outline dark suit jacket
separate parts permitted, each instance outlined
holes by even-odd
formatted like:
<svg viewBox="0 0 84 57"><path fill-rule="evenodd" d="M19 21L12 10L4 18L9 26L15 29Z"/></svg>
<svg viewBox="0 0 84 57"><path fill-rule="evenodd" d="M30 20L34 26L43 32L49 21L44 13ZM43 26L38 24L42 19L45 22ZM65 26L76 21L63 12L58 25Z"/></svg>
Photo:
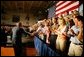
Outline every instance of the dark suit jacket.
<svg viewBox="0 0 84 57"><path fill-rule="evenodd" d="M21 43L22 40L21 40L23 32L25 34L31 35L22 28L14 27L12 30L12 38L15 39L15 45L20 46L22 45L22 41Z"/></svg>

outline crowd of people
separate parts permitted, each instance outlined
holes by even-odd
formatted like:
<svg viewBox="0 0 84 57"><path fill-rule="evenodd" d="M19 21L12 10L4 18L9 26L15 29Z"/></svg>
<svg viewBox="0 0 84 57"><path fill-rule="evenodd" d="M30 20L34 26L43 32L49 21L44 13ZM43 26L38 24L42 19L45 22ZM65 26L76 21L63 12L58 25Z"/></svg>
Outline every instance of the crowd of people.
<svg viewBox="0 0 84 57"><path fill-rule="evenodd" d="M38 34L40 38L42 38L46 43L51 45L52 47L56 47L55 48L63 53L68 55L69 56L82 56L83 52L83 16L80 16L77 10L71 11L71 13L70 15L67 11L67 14L63 16L63 15L58 16L60 17L54 17L50 19L45 19L40 21L36 24L35 24L34 28L37 28L35 32L31 34L33 35Z"/></svg>
<svg viewBox="0 0 84 57"><path fill-rule="evenodd" d="M63 16L63 15L58 16L60 17L53 17L50 19L46 19L39 21L35 25L28 27L29 31L30 32L26 32L24 29L20 29L22 28L22 24L20 23L17 24L17 27L11 28L10 31L11 29L11 33L9 33L13 36L11 36L13 41L15 41L15 39L13 38L19 39L15 42L17 43L21 41L22 33L29 34L27 35L33 36L37 35L48 44L50 44L54 49L55 47L57 51L58 50L65 54L67 54L69 56L82 56L83 52L83 16L80 16L78 12L78 11L75 10L70 12L72 13L70 14L69 15L67 11L67 14ZM4 36L7 36L6 31L7 30L3 28L3 25L1 28L2 34L1 32L2 36L1 34L2 38L3 36L2 41L4 37L5 40L7 38ZM69 48L66 47L68 46ZM4 42L3 40L2 42ZM18 45L20 45L19 43Z"/></svg>

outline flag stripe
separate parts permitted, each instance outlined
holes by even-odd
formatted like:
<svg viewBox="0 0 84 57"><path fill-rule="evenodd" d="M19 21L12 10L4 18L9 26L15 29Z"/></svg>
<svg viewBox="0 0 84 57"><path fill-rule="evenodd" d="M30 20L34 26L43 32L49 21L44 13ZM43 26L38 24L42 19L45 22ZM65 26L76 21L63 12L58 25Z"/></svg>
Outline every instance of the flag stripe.
<svg viewBox="0 0 84 57"><path fill-rule="evenodd" d="M66 12L67 11L71 11L75 9L78 9L79 5L77 5L75 6L70 8L65 11L61 12L61 15L62 14ZM60 13L56 14L58 16Z"/></svg>
<svg viewBox="0 0 84 57"><path fill-rule="evenodd" d="M66 7L75 2L76 1L72 2L72 1L66 4L62 7L58 9L55 10L58 11Z"/></svg>
<svg viewBox="0 0 84 57"><path fill-rule="evenodd" d="M63 1L61 1L57 3L56 6L58 6L63 3L65 2Z"/></svg>
<svg viewBox="0 0 84 57"><path fill-rule="evenodd" d="M78 5L78 1L68 6L63 9L56 12L57 14L68 9L69 8L73 7L77 5Z"/></svg>
<svg viewBox="0 0 84 57"><path fill-rule="evenodd" d="M68 1L66 2L65 2L56 8L56 10L60 9L60 8L65 6L66 5L72 1Z"/></svg>
<svg viewBox="0 0 84 57"><path fill-rule="evenodd" d="M70 11L73 10L79 7L79 1L64 1L64 3L63 4L61 4L63 2L59 3L60 1L58 2L59 4L58 4L59 6L58 7L56 7L56 10L55 10L56 12L55 13L57 15L60 14L60 13L63 14L65 11ZM60 5L59 5L60 4Z"/></svg>

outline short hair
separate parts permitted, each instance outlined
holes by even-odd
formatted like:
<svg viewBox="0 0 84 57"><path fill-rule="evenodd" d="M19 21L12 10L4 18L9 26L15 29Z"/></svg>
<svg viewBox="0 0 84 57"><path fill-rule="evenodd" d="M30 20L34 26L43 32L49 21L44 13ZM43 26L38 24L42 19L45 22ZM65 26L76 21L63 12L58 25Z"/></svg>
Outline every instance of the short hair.
<svg viewBox="0 0 84 57"><path fill-rule="evenodd" d="M83 23L83 16L78 15L77 17L76 15L76 17L78 21L82 21Z"/></svg>
<svg viewBox="0 0 84 57"><path fill-rule="evenodd" d="M22 25L22 23L20 22L16 24L17 26L21 27Z"/></svg>

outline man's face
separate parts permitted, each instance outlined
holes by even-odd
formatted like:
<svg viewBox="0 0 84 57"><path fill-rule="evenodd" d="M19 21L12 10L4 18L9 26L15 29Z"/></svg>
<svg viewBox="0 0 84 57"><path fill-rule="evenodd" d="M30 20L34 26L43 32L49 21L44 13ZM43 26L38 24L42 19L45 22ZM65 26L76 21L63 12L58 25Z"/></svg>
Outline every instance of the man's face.
<svg viewBox="0 0 84 57"><path fill-rule="evenodd" d="M79 27L83 27L83 23L80 21L78 21L78 25Z"/></svg>
<svg viewBox="0 0 84 57"><path fill-rule="evenodd" d="M74 20L75 25L78 26L78 21L76 17Z"/></svg>

